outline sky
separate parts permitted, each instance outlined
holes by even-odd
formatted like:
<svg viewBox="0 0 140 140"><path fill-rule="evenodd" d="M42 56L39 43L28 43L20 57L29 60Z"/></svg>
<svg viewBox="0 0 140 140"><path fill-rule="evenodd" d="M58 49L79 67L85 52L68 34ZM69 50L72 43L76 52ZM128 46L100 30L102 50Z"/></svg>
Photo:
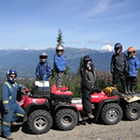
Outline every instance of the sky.
<svg viewBox="0 0 140 140"><path fill-rule="evenodd" d="M140 0L0 0L0 49L38 49L55 48L57 43L58 32L59 28L62 32L64 47L83 48L100 49L105 46L114 47L115 43L119 42L123 45L123 50L126 50L128 47L133 46L137 49L140 49L139 45L140 39Z"/></svg>

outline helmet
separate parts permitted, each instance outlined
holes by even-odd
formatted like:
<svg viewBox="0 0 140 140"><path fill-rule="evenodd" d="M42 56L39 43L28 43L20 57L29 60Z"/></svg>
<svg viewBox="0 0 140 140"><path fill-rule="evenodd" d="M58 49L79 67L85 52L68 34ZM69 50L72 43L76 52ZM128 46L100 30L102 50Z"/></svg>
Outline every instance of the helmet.
<svg viewBox="0 0 140 140"><path fill-rule="evenodd" d="M114 49L117 54L121 53L122 49L122 45L120 43L116 43L114 46Z"/></svg>
<svg viewBox="0 0 140 140"><path fill-rule="evenodd" d="M64 51L64 46L60 45L59 44L56 48L56 52L58 55L62 55ZM63 52L60 52L61 51Z"/></svg>
<svg viewBox="0 0 140 140"><path fill-rule="evenodd" d="M127 52L129 57L134 57L136 53L136 49L135 48L131 46L131 47L128 48Z"/></svg>
<svg viewBox="0 0 140 140"><path fill-rule="evenodd" d="M6 74L7 78L8 81L12 84L14 84L16 80L17 74L16 70L12 69L9 69ZM15 77L10 77L11 74L15 75Z"/></svg>
<svg viewBox="0 0 140 140"><path fill-rule="evenodd" d="M87 67L88 67L90 66L91 65L86 62L90 61L92 62L92 60L89 55L85 55L87 56L84 56L83 60L83 64Z"/></svg>
<svg viewBox="0 0 140 140"><path fill-rule="evenodd" d="M45 63L47 61L48 55L44 52L42 53L41 53L39 57L40 61L40 62Z"/></svg>

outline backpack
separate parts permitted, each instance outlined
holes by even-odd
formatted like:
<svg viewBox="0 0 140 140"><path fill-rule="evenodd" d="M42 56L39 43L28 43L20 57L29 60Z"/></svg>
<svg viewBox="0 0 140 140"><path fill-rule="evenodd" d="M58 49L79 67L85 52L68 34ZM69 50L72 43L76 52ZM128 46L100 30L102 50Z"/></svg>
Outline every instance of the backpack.
<svg viewBox="0 0 140 140"><path fill-rule="evenodd" d="M118 95L118 90L114 87L106 87L104 90L104 91L107 95L112 96Z"/></svg>

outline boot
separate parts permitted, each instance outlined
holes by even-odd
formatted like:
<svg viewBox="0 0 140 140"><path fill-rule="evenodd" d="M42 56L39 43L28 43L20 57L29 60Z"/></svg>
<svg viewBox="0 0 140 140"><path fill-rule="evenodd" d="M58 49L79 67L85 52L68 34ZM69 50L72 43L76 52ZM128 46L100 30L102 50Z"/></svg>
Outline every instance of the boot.
<svg viewBox="0 0 140 140"><path fill-rule="evenodd" d="M131 94L132 94L131 90L130 89L130 85L128 85L127 89L128 87L128 93Z"/></svg>
<svg viewBox="0 0 140 140"><path fill-rule="evenodd" d="M131 86L132 92L132 94L135 94L134 87L135 86Z"/></svg>
<svg viewBox="0 0 140 140"><path fill-rule="evenodd" d="M125 94L128 94L127 87L125 85L124 90Z"/></svg>
<svg viewBox="0 0 140 140"><path fill-rule="evenodd" d="M95 117L91 114L93 113L88 113L88 117L91 119L93 119Z"/></svg>

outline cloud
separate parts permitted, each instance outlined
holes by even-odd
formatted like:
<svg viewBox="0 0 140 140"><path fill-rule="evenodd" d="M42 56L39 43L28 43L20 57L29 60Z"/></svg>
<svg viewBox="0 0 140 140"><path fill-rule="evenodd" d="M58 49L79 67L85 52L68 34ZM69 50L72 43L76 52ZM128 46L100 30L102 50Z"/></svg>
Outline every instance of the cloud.
<svg viewBox="0 0 140 140"><path fill-rule="evenodd" d="M94 44L97 44L97 40L91 40L86 43Z"/></svg>
<svg viewBox="0 0 140 140"><path fill-rule="evenodd" d="M81 43L81 41L76 40L78 41L75 40L73 41L68 41L68 43Z"/></svg>
<svg viewBox="0 0 140 140"><path fill-rule="evenodd" d="M132 31L136 29L136 26L135 25L131 25L126 27L123 29L127 32L128 32Z"/></svg>
<svg viewBox="0 0 140 140"><path fill-rule="evenodd" d="M113 45L117 42L111 41L105 41L100 43L103 45Z"/></svg>
<svg viewBox="0 0 140 140"><path fill-rule="evenodd" d="M97 3L93 3L93 7L84 15L87 16L92 16L103 12L108 10L109 8L109 4L111 0L98 0Z"/></svg>

